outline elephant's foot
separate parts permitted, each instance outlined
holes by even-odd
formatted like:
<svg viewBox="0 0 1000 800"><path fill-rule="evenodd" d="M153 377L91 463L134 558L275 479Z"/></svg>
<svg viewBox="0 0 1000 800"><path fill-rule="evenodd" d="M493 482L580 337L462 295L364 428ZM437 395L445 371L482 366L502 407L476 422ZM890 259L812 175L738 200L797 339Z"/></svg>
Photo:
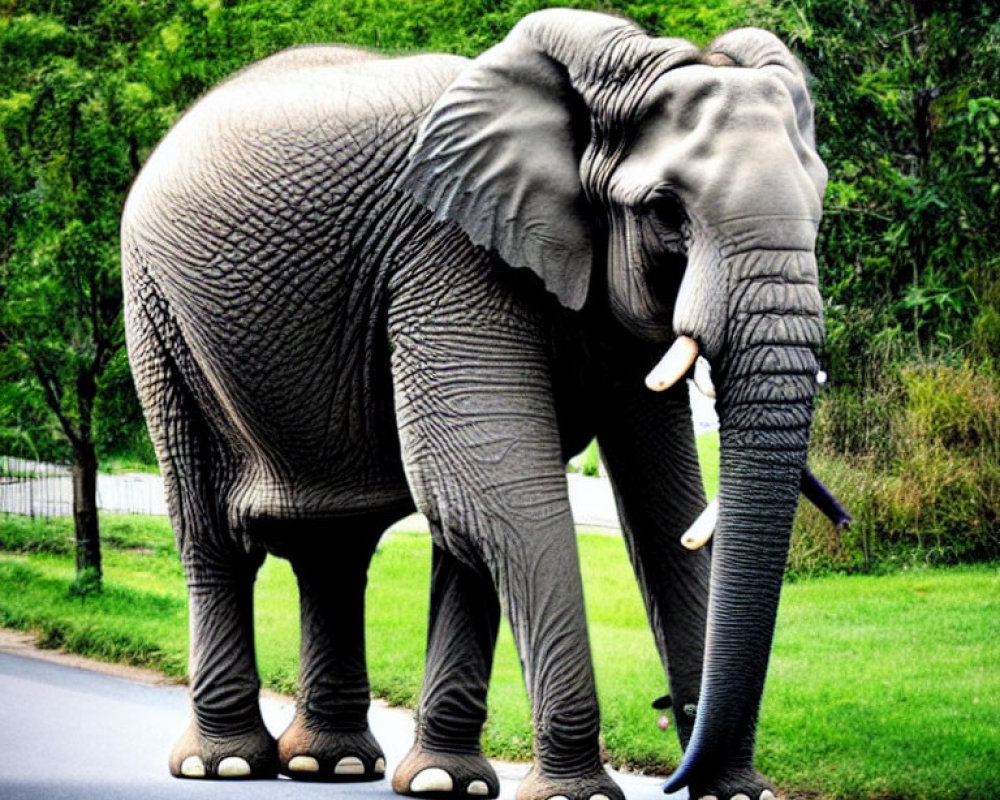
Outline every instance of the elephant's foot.
<svg viewBox="0 0 1000 800"><path fill-rule="evenodd" d="M741 773L731 774L718 778L708 783L694 782L688 787L691 800L777 800L772 787L767 780L753 770Z"/></svg>
<svg viewBox="0 0 1000 800"><path fill-rule="evenodd" d="M368 729L357 732L332 731L307 721L297 714L294 720L278 741L278 751L281 772L289 777L300 780L339 782L375 781L385 777L385 758L380 746Z"/></svg>
<svg viewBox="0 0 1000 800"><path fill-rule="evenodd" d="M623 792L601 766L596 771L587 775L567 778L550 776L542 772L536 763L519 787L515 800L626 800Z"/></svg>
<svg viewBox="0 0 1000 800"><path fill-rule="evenodd" d="M496 798L499 794L499 781L493 768L482 754L452 754L430 750L417 742L394 772L392 783L393 790L398 794L423 798L440 798L444 800L456 800L460 798Z"/></svg>
<svg viewBox="0 0 1000 800"><path fill-rule="evenodd" d="M210 736L199 731L196 722L192 723L175 746L171 754L169 764L172 776L184 778L220 779L259 779L276 777L278 770L277 746L274 739L261 722L259 727L247 733L229 736Z"/></svg>

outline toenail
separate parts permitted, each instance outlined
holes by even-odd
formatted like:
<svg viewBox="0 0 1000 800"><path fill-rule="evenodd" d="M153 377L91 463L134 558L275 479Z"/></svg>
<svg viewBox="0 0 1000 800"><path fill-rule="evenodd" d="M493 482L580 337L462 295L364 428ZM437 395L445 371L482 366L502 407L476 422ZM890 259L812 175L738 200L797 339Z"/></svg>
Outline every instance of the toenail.
<svg viewBox="0 0 1000 800"><path fill-rule="evenodd" d="M452 792L454 787L451 776L441 768L427 768L418 773L411 782L410 788L410 792Z"/></svg>
<svg viewBox="0 0 1000 800"><path fill-rule="evenodd" d="M206 773L203 760L197 755L188 757L182 762L180 770L181 774L186 777L204 777Z"/></svg>
<svg viewBox="0 0 1000 800"><path fill-rule="evenodd" d="M217 772L219 777L245 777L250 775L251 769L247 761L240 757L231 756L223 759L219 764Z"/></svg>
<svg viewBox="0 0 1000 800"><path fill-rule="evenodd" d="M765 789L760 795L759 800L776 800L775 794L769 790Z"/></svg>
<svg viewBox="0 0 1000 800"><path fill-rule="evenodd" d="M489 788L485 781L479 780L473 780L467 787L466 793L471 796L488 796L489 792Z"/></svg>
<svg viewBox="0 0 1000 800"><path fill-rule="evenodd" d="M569 800L569 798L563 795L558 795L548 798L548 800Z"/></svg>
<svg viewBox="0 0 1000 800"><path fill-rule="evenodd" d="M374 768L374 772L378 774L384 774L385 770L386 763L384 758L380 757L375 761Z"/></svg>
<svg viewBox="0 0 1000 800"><path fill-rule="evenodd" d="M319 772L320 767L316 758L309 756L294 756L288 763L288 768L290 771L305 772Z"/></svg>
<svg viewBox="0 0 1000 800"><path fill-rule="evenodd" d="M348 756L340 759L333 770L336 775L363 775L366 771L363 763L358 757Z"/></svg>
<svg viewBox="0 0 1000 800"><path fill-rule="evenodd" d="M739 793L732 796L730 800L750 800L749 796L743 793Z"/></svg>

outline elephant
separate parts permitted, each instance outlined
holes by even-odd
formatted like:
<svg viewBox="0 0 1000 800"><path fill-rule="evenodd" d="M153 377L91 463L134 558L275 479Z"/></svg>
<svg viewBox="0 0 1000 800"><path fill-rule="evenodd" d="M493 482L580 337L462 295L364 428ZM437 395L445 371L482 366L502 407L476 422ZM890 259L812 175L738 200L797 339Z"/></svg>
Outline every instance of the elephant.
<svg viewBox="0 0 1000 800"><path fill-rule="evenodd" d="M385 773L385 759L369 728L363 618L367 568L383 530L416 507L430 521L432 557L427 653L413 748L393 774L393 789L414 797L496 797L498 779L480 749L487 686L501 612L512 627L532 708L534 759L518 800L623 800L599 757L599 715L565 473L565 461L596 435L612 480L625 538L669 685L684 755L666 790L687 786L693 797L767 799L773 790L754 767L755 732L794 511L804 470L824 325L814 252L827 172L815 150L812 106L801 65L773 34L749 27L722 34L703 50L683 39L651 37L628 20L593 12L552 8L524 16L501 42L475 59L433 53L391 57L331 44L295 48L261 60L214 88L185 113L151 154L128 195L121 228L127 343L136 386L159 461L189 595L191 724L170 755L176 776L376 780ZM252 585L267 553L290 559L300 590L302 637L295 720L275 742L261 721L253 640ZM720 491L712 546L689 551L679 540L706 507L684 378L699 353L712 365L720 422Z"/></svg>

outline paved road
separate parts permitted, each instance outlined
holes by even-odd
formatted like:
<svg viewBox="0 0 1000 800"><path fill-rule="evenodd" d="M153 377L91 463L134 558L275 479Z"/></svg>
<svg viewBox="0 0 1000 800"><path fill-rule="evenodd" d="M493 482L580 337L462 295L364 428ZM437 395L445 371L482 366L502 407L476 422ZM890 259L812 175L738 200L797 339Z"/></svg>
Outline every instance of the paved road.
<svg viewBox="0 0 1000 800"><path fill-rule="evenodd" d="M183 687L152 685L0 650L0 797L4 800L161 800L299 800L365 797L375 800L399 800L385 780L376 783L340 785L297 783L289 780L236 782L201 782L172 779L167 772L166 759L173 741L187 724L187 693ZM409 713L376 705L370 715L371 726L385 749L389 773L410 748L413 728ZM614 774L630 800L663 800L662 779ZM262 703L265 720L271 730L279 733L293 716L289 700L267 697ZM503 800L513 799L517 784L528 768L524 765L497 764ZM686 793L671 795L667 800L684 800Z"/></svg>

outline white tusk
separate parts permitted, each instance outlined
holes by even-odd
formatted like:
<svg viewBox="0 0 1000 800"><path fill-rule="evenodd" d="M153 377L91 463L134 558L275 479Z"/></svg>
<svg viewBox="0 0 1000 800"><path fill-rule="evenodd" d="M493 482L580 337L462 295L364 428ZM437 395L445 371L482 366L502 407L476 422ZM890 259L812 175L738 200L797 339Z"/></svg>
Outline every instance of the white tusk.
<svg viewBox="0 0 1000 800"><path fill-rule="evenodd" d="M710 365L704 358L700 358L696 361L693 379L695 387L706 397L712 399L716 399L716 391L711 379Z"/></svg>
<svg viewBox="0 0 1000 800"><path fill-rule="evenodd" d="M685 376L698 356L698 345L693 339L687 336L679 336L674 342L660 361L646 377L646 386L655 391L662 391L671 387Z"/></svg>
<svg viewBox="0 0 1000 800"><path fill-rule="evenodd" d="M682 537L681 542L684 547L690 550L696 550L702 548L713 535L718 519L718 498L711 501Z"/></svg>

